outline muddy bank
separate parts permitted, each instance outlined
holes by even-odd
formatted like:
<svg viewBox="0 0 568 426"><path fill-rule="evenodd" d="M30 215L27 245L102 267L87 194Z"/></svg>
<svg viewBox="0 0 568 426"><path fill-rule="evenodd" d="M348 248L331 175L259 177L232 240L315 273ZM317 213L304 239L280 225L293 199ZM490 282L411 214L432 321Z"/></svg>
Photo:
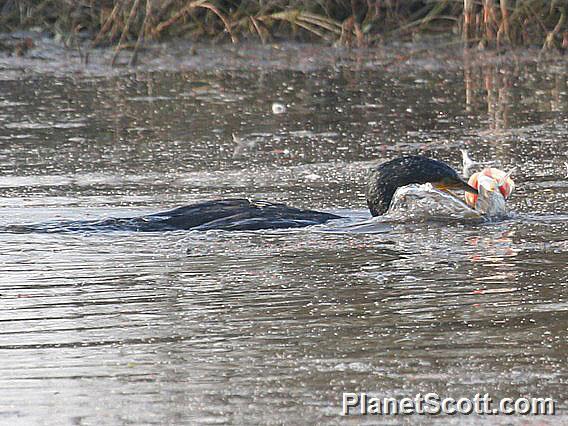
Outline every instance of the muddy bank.
<svg viewBox="0 0 568 426"><path fill-rule="evenodd" d="M568 58L552 54L545 54L539 49L524 49L481 52L463 48L462 44L439 38L431 38L422 42L410 43L396 43L370 48L358 48L332 47L306 43L286 43L263 45L257 43L227 44L216 45L183 41L149 44L137 53L137 65L131 65L132 51L123 50L113 65L115 51L111 48L93 48L86 42L72 48L44 34L34 31L0 35L0 43L10 47L0 51L0 79L17 78L31 73L64 75L69 74L100 76L112 76L138 72L167 71L233 70L238 71L286 70L307 72L330 68L349 68L355 72L374 69L378 72L390 72L399 69L421 69L433 71L445 69L459 69L470 66L532 63L541 67L565 67L568 62Z"/></svg>

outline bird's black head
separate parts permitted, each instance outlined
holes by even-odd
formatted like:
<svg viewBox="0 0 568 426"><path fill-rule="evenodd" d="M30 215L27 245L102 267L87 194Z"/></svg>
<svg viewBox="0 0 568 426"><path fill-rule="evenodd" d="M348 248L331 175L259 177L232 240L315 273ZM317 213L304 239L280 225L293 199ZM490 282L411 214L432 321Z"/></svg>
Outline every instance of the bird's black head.
<svg viewBox="0 0 568 426"><path fill-rule="evenodd" d="M367 191L367 203L373 216L381 215L387 212L391 201L397 188L411 184L419 184L430 183L435 187L442 190L459 189L474 193L478 193L476 189L468 185L455 170L445 163L422 156L408 156L394 159L379 165L371 170Z"/></svg>

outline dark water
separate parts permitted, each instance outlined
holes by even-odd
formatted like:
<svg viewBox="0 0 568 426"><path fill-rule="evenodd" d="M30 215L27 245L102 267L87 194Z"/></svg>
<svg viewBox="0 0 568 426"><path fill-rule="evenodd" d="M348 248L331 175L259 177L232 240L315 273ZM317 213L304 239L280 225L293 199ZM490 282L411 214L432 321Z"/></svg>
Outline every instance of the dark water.
<svg viewBox="0 0 568 426"><path fill-rule="evenodd" d="M166 54L135 71L105 68L103 61L82 67L73 52L58 61L51 56L0 60L0 226L66 219L98 219L110 216L132 216L217 197L260 198L367 219L364 197L366 169L378 161L409 153L424 153L460 167L460 148L466 147L474 158L500 161L503 168L518 167L513 176L518 187L510 202L515 217L502 222L485 224L407 223L387 225L381 232L325 232L318 228L264 232L69 233L65 234L0 234L0 424L294 424L382 422L429 423L433 418L340 418L342 392L369 391L381 396L408 397L429 391L456 398L488 393L493 397L551 397L558 401L557 417L446 417L438 423L557 424L567 422L568 252L568 96L566 60L544 58L537 63L535 51L475 61L458 50L437 55L418 49L405 58L386 50L352 52L307 46L284 48L200 48L194 57L182 49ZM273 114L274 101L286 105L286 113Z"/></svg>

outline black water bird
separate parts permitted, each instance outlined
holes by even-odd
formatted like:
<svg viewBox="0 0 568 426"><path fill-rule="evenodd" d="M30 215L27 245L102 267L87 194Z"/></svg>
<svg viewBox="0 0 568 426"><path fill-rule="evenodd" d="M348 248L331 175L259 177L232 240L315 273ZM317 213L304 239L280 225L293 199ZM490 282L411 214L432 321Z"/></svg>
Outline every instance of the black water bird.
<svg viewBox="0 0 568 426"><path fill-rule="evenodd" d="M423 156L405 156L382 163L371 170L367 187L367 203L372 216L384 215L388 210L393 197L398 188L411 184L422 184L429 183L438 189L445 190L457 189L477 194L477 190L469 185L457 172L446 163Z"/></svg>
<svg viewBox="0 0 568 426"><path fill-rule="evenodd" d="M55 222L33 225L22 225L9 227L12 232L55 232L111 230L134 231L209 230L249 230L295 228L324 223L342 217L334 214L290 207L283 204L243 199L223 199L199 203L163 212L130 218L110 218L97 221L77 221ZM397 188L411 184L419 184L430 183L435 187L442 190L459 189L477 194L477 190L468 185L455 170L445 163L422 156L407 156L394 159L380 164L371 170L367 191L367 203L373 217L387 212Z"/></svg>

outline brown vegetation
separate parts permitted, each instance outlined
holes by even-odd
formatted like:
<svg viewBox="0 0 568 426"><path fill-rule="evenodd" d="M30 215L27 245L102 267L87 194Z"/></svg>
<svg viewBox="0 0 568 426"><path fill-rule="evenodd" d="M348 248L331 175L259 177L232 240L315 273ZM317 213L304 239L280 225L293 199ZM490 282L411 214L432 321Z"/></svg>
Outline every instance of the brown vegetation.
<svg viewBox="0 0 568 426"><path fill-rule="evenodd" d="M137 50L144 40L159 40L178 37L190 37L196 39L229 40L235 43L240 39L255 37L264 44L278 38L322 40L343 45L358 46L372 45L387 39L410 39L424 33L460 34L466 44L482 47L496 47L512 45L538 45L546 49L568 48L567 2L563 0L441 0L434 1L398 0L323 0L317 1L283 0L247 1L195 0L0 0L0 27L5 33L34 26L58 35L69 41L79 36L91 38L93 46L116 45L118 50L130 47Z"/></svg>

